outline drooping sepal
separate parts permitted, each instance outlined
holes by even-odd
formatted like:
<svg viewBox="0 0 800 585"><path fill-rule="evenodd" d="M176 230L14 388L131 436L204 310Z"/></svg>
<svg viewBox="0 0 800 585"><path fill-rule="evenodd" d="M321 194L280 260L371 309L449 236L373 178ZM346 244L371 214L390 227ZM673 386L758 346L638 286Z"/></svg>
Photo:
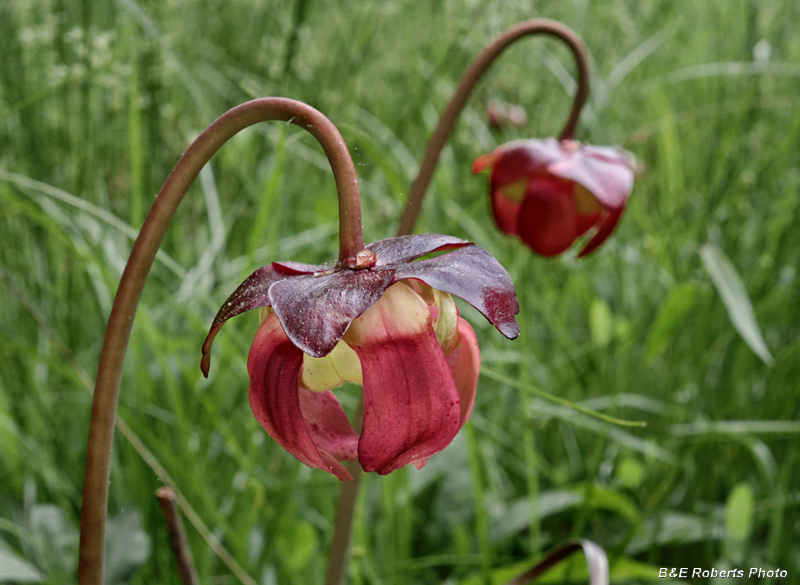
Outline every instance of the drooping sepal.
<svg viewBox="0 0 800 585"><path fill-rule="evenodd" d="M408 278L419 279L434 288L460 297L478 310L504 335L510 339L516 338L519 333L519 327L514 317L520 311L513 284L508 274L496 259L483 249L473 244L437 257L397 266L394 278L397 281Z"/></svg>
<svg viewBox="0 0 800 585"><path fill-rule="evenodd" d="M258 269L245 280L229 297L219 310L213 321L209 332L203 344L202 351L201 370L207 378L210 366L210 351L214 339L221 328L227 320L246 311L263 307L270 306L268 294L269 287L276 282L287 278L287 274L277 270L272 264Z"/></svg>
<svg viewBox="0 0 800 585"><path fill-rule="evenodd" d="M375 303L391 283L394 275L394 269L377 267L369 270L343 270L322 276L302 275L275 283L269 290L270 303L286 334L297 347L311 356L320 357L329 353L338 342L352 321Z"/></svg>
<svg viewBox="0 0 800 585"><path fill-rule="evenodd" d="M388 238L371 243L365 247L374 252L377 258L377 265L381 266L407 263L429 253L462 247L470 245L470 242L450 236L437 234L418 234Z"/></svg>

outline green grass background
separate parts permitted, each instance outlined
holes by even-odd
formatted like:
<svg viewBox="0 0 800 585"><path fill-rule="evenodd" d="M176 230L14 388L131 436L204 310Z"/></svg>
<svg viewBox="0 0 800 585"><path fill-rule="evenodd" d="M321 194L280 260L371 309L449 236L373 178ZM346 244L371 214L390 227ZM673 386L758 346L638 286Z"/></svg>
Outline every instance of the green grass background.
<svg viewBox="0 0 800 585"><path fill-rule="evenodd" d="M424 469L366 477L357 510L349 575L355 584L497 583L528 566L538 554L570 537L588 537L606 548L614 583L654 581L659 567L780 568L800 580L798 380L800 376L800 233L795 226L800 200L800 4L792 0L422 1L363 2L323 0L1 0L0 13L0 566L48 583L73 583L91 387L110 305L134 236L166 175L193 138L223 111L254 96L285 96L309 102L337 123L353 155L362 184L365 240L391 236L430 132L467 65L494 36L519 20L539 16L562 20L582 35L592 59L592 94L576 136L586 142L623 145L644 164L620 228L602 250L585 260L539 258L495 229L488 212L485 178L469 174L472 160L509 139L557 134L569 109L575 68L569 52L553 39L526 39L507 51L479 85L442 157L417 228L468 238L489 250L506 266L518 289L522 335L508 342L473 310L461 305L479 336L484 366L472 423ZM210 379L199 373L200 347L217 307L248 273L273 259L320 263L336 256L336 196L328 165L315 139L300 129L273 122L245 131L222 149L191 190L169 230L139 307L123 377L119 414L173 480L208 532L186 527L202 583L239 582L208 544L217 540L257 584L322 584L339 486L333 476L302 466L265 435L249 411L245 362L258 319L251 313L232 321L216 340ZM164 484L129 441L117 433L111 478L110 514L123 529L111 531L109 548L122 557L110 582L179 583L154 490ZM485 106L493 98L524 105L530 119L523 129L492 131L486 123ZM617 427L538 398L541 390L617 417L648 422L646 428ZM565 582L585 580L579 559L556 575Z"/></svg>

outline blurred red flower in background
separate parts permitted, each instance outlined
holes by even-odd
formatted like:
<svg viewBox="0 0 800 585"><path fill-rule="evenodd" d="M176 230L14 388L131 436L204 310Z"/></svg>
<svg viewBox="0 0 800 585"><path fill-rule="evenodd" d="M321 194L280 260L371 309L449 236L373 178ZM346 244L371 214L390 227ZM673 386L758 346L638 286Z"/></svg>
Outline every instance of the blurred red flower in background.
<svg viewBox="0 0 800 585"><path fill-rule="evenodd" d="M550 138L512 142L478 158L472 168L475 174L490 169L491 208L497 225L505 233L517 236L534 251L545 256L555 256L565 251L579 238L593 228L596 232L579 253L580 258L592 252L608 238L618 224L633 186L635 164L631 155L617 148L583 145L575 141Z"/></svg>

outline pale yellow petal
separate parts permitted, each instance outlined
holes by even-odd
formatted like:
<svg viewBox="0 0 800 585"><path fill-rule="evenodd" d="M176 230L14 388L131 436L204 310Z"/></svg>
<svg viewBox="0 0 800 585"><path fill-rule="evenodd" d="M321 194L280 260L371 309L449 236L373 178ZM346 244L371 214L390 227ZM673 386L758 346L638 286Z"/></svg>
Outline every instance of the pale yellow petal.
<svg viewBox="0 0 800 585"><path fill-rule="evenodd" d="M358 358L354 351L344 342L340 341L328 355L320 358L315 358L307 354L303 355L303 369L300 381L300 386L305 389L313 391L324 391L331 390L347 382L362 384L361 366Z"/></svg>

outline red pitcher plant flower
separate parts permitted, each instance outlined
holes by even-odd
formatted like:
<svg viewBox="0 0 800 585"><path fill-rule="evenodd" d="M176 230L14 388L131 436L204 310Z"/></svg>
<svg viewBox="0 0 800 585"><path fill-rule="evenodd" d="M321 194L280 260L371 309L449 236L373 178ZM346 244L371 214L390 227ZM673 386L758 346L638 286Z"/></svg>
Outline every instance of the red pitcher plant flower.
<svg viewBox="0 0 800 585"><path fill-rule="evenodd" d="M549 138L512 142L478 158L471 167L475 173L490 170L490 191L492 212L499 228L508 234L517 236L534 251L545 256L555 256L565 251L579 238L591 230L593 235L577 256L583 257L597 249L613 232L620 220L633 185L634 166L633 157L621 149L584 145L570 139L560 140Z"/></svg>
<svg viewBox="0 0 800 585"><path fill-rule="evenodd" d="M323 469L346 481L352 478L341 462L358 459L364 470L385 474L411 463L421 468L430 456L446 447L472 414L481 357L474 332L460 316L450 294L457 295L477 309L506 337L515 338L520 330L514 318L519 309L512 282L503 267L482 248L455 237L427 234L384 239L366 246L355 266L274 262L257 270L229 297L216 316L203 347L202 371L208 375L211 341L229 318L251 309L269 307L248 355L250 405L259 424L286 450L308 466ZM363 429L359 437L332 391L346 381L362 385L364 398ZM416 260L431 252L454 250L440 256Z"/></svg>

